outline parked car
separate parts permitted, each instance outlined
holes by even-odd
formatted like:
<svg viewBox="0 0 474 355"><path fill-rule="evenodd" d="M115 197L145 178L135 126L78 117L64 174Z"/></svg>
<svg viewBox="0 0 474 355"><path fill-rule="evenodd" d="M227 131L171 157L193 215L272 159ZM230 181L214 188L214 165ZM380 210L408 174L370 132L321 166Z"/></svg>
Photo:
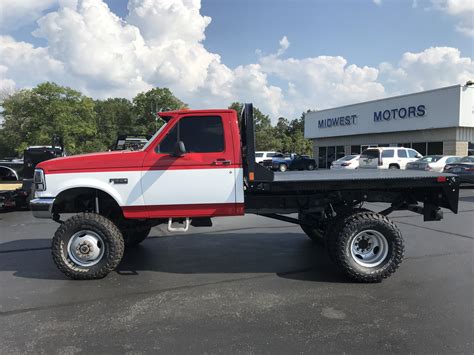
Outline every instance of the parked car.
<svg viewBox="0 0 474 355"><path fill-rule="evenodd" d="M277 154L282 154L277 152L271 151L258 151L256 152L255 153L255 159L256 163L263 163L264 160L268 160L272 158Z"/></svg>
<svg viewBox="0 0 474 355"><path fill-rule="evenodd" d="M442 172L446 164L453 163L460 159L462 157L455 156L431 155L429 155L413 162L406 163L406 169L411 170L420 170L431 171Z"/></svg>
<svg viewBox="0 0 474 355"><path fill-rule="evenodd" d="M359 168L367 168L390 169L405 169L407 163L415 161L423 157L420 153L413 149L401 147L380 147L376 148L370 148L363 151L359 160Z"/></svg>
<svg viewBox="0 0 474 355"><path fill-rule="evenodd" d="M453 163L446 164L443 171L448 173L452 173L460 176L462 181L474 183L474 156L466 156Z"/></svg>
<svg viewBox="0 0 474 355"><path fill-rule="evenodd" d="M282 172L289 170L314 170L317 166L315 160L306 155L300 155L293 153L289 154L278 154L273 157L270 166L272 170L278 170ZM268 162L264 165L268 166Z"/></svg>
<svg viewBox="0 0 474 355"><path fill-rule="evenodd" d="M330 169L356 169L359 167L359 163L360 155L347 155L331 163Z"/></svg>

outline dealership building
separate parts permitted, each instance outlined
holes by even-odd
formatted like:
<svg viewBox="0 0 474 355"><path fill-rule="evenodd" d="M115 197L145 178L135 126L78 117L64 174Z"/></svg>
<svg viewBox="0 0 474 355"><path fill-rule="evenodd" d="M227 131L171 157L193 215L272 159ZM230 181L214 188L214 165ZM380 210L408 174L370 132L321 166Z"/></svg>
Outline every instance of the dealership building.
<svg viewBox="0 0 474 355"><path fill-rule="evenodd" d="M469 82L465 85L458 85L427 91L355 104L318 111L308 112L305 116L305 137L313 141L313 153L321 168L328 168L331 162L349 154L359 154L367 147L379 147L400 146L413 148L423 155L433 154L456 155L462 156L474 153L474 85Z"/></svg>

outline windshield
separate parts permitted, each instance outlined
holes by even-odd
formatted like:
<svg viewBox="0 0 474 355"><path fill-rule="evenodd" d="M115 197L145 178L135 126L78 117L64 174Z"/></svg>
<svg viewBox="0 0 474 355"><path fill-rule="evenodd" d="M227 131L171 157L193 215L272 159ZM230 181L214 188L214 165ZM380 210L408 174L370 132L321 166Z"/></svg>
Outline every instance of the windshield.
<svg viewBox="0 0 474 355"><path fill-rule="evenodd" d="M467 156L462 158L457 162L463 163L467 162L470 163L474 163L474 156Z"/></svg>
<svg viewBox="0 0 474 355"><path fill-rule="evenodd" d="M165 123L148 141L143 147L141 150L143 151L144 150L148 148L148 147L156 138L163 130L167 125L169 123Z"/></svg>
<svg viewBox="0 0 474 355"><path fill-rule="evenodd" d="M436 162L442 158L442 156L426 156L418 160L418 162L425 162L427 163Z"/></svg>

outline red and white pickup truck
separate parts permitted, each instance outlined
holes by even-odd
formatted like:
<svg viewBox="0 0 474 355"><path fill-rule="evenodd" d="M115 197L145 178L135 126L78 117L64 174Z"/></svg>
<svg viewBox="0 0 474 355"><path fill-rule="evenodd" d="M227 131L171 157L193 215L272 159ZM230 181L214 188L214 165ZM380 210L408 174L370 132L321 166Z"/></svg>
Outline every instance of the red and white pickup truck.
<svg viewBox="0 0 474 355"><path fill-rule="evenodd" d="M409 210L422 214L426 221L442 219L441 207L457 212L459 185L456 175L413 171L321 171L274 173L255 163L255 151L253 109L251 104L246 104L240 118L234 110L190 110L158 113L166 123L140 151L109 152L74 156L49 160L38 165L34 177L35 199L30 202L33 213L37 218L52 218L61 224L52 240L53 259L60 270L70 278L79 279L102 278L117 267L122 258L125 248L138 244L146 238L152 226L167 222L169 231L184 232L191 226L212 226L212 217L241 215L252 213L300 225L310 239L325 246L336 266L352 279L362 282L377 282L389 276L397 269L403 258L404 246L400 231L386 216L395 210ZM388 202L391 206L377 213L361 208L363 202ZM76 213L65 221L61 221L61 214Z"/></svg>

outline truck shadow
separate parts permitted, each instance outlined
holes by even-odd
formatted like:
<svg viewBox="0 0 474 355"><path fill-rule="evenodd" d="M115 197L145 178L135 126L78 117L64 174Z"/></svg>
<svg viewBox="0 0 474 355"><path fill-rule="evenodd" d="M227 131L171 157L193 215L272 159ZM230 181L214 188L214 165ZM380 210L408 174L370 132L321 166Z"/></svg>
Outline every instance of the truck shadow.
<svg viewBox="0 0 474 355"><path fill-rule="evenodd" d="M242 233L205 234L196 235L189 234L174 236L158 237L153 234L140 245L127 250L116 272L113 282L119 283L124 281L133 282L132 279L143 277L160 277L159 273L178 274L275 274L283 278L307 281L347 283L343 275L335 270L323 247L314 245L303 233ZM50 249L50 239L36 239L34 240L21 240L0 244L0 271L11 271L16 277L40 279L66 279L56 268L51 258ZM150 272L157 272L156 276L150 276Z"/></svg>

